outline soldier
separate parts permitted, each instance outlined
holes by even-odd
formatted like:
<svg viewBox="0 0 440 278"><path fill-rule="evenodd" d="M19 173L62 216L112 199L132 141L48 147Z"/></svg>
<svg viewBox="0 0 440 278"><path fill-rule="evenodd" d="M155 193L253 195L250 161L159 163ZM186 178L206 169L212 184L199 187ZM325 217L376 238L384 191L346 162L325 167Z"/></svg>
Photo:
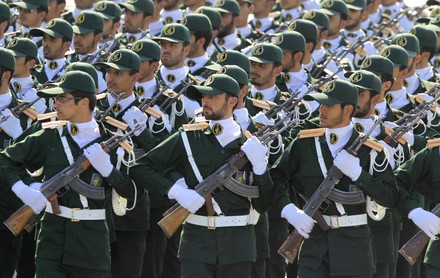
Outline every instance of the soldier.
<svg viewBox="0 0 440 278"><path fill-rule="evenodd" d="M125 32L120 40L121 44L128 46L130 46L139 39L146 38L150 38L149 32L148 25L151 21L154 13L154 3L150 0L140 0L136 1L129 1L128 3L124 3L118 4L124 9L125 13L124 21L125 20L123 27Z"/></svg>
<svg viewBox="0 0 440 278"><path fill-rule="evenodd" d="M20 24L22 25L21 32L21 36L25 38L29 38L36 42L38 46L41 46L41 38L36 38L31 36L30 31L31 28L41 28L44 20L48 12L48 0L22 0L24 1L15 2L8 5L11 7L18 7Z"/></svg>
<svg viewBox="0 0 440 278"><path fill-rule="evenodd" d="M373 28L373 24L379 24L381 20L381 15L378 9L381 2L381 0L367 0L367 15L363 18L362 19L361 28L364 30L369 31L373 31L372 28Z"/></svg>
<svg viewBox="0 0 440 278"><path fill-rule="evenodd" d="M99 60L104 62L107 57L109 55L120 47L120 39L121 38L117 37L119 28L121 27L121 23L120 23L122 11L119 5L113 2L109 1L100 1L94 6L93 11L101 14L103 18L104 23L103 34L103 41L98 44L98 47L101 48L105 44L108 46L102 49L107 55L103 55Z"/></svg>
<svg viewBox="0 0 440 278"><path fill-rule="evenodd" d="M390 166L370 173L369 168L374 165L379 165L386 161L383 152L379 152L362 145L358 152L358 156L353 156L344 149L351 145L360 134L352 127L351 119L355 111L358 100L358 94L356 88L351 84L345 81L336 80L329 83L322 93L305 96L306 100L315 100L321 103L320 110L320 128L311 133L304 130L296 137L271 169L270 173L277 191L274 196L276 202L282 209L281 216L287 219L305 239L302 245L299 255L299 270L298 277L324 277L333 276L370 277L374 272L374 253L372 248L371 235L367 219L365 204L355 205L337 205L332 201L326 209L322 209L323 219L331 229L324 231L313 225L313 219L292 203L287 196L286 188L293 186L296 192L304 194L306 198L310 198L327 175L327 169L332 164L340 170L344 175L336 187L342 191L361 190L382 205L393 207L397 205L398 200L397 191ZM376 159L370 159L370 152L376 152ZM331 218L337 218L336 224Z"/></svg>
<svg viewBox="0 0 440 278"><path fill-rule="evenodd" d="M64 73L65 69L67 66L68 62L65 56L70 47L73 36L73 30L70 24L66 21L62 19L53 19L47 24L45 28L37 28L31 30L31 34L36 37L43 37L42 43L42 47L44 58L44 63L34 68L32 75L36 77L37 81L42 84L51 81L59 80Z"/></svg>
<svg viewBox="0 0 440 278"><path fill-rule="evenodd" d="M430 62L437 52L438 51L437 44L437 36L435 32L424 26L414 26L410 31L410 33L415 35L418 38L420 46L420 53L421 57L420 62L416 63L416 72L419 77L423 80L428 81L435 82L438 78L434 71L434 69Z"/></svg>
<svg viewBox="0 0 440 278"><path fill-rule="evenodd" d="M346 4L341 0L326 0L321 3L321 10L328 15L330 22L330 26L328 32L327 38L323 42L323 47L332 51L332 52L338 49L339 47L347 45L347 41L340 35L340 31L345 28L348 18L348 9Z"/></svg>
<svg viewBox="0 0 440 278"><path fill-rule="evenodd" d="M160 14L161 14L161 18L163 18L165 24L176 23L184 16L183 11L179 8L180 2L181 1L175 0L162 0L166 3L163 9Z"/></svg>
<svg viewBox="0 0 440 278"><path fill-rule="evenodd" d="M32 40L24 38L14 38L8 45L7 49L9 49L14 53L15 59L15 69L12 78L10 82L11 86L11 90L17 98L28 102L32 102L38 97L36 89L39 83L32 79L31 71L34 67L37 60L37 45ZM44 99L41 99L36 102L33 105L37 112L42 114L46 112L47 107ZM29 121L26 127L29 127L32 121Z"/></svg>
<svg viewBox="0 0 440 278"><path fill-rule="evenodd" d="M361 0L349 1L345 0L348 10L348 18L347 23L345 27L342 31L342 33L345 39L350 42L354 42L359 37L365 37L366 33L361 29L362 18L364 18L367 11L367 0Z"/></svg>
<svg viewBox="0 0 440 278"><path fill-rule="evenodd" d="M254 0L253 3L254 9L253 13L254 17L250 22L250 24L254 30L260 31L262 33L273 34L278 26L278 22L275 21L270 15L272 8L275 4L275 0Z"/></svg>
<svg viewBox="0 0 440 278"><path fill-rule="evenodd" d="M265 199L272 187L266 168L266 148L254 137L245 142L239 125L232 120L233 107L237 104L239 89L238 83L230 77L222 74L214 74L205 82L205 86L190 86L187 92L198 98L202 97L203 108L205 117L210 127L192 132L180 130L140 159L131 170L131 176L135 181L148 180L150 186L176 200L179 204L191 212L184 223L179 253L179 257L182 263L182 277L250 277L251 264L256 258L254 225L256 220L250 214L251 206L260 213L266 208ZM244 180L248 181L249 170L253 172L253 186L257 186L260 198L250 200L239 196L228 190L215 197L215 208L217 212L213 215L204 206L206 200L194 190L194 186L226 162L232 155L237 153L240 149L245 152L252 166L243 169ZM177 174L171 179L163 175L162 170L171 168ZM215 219L215 224L206 219ZM207 229L212 226L216 229ZM211 206L207 201L206 206Z"/></svg>
<svg viewBox="0 0 440 278"><path fill-rule="evenodd" d="M201 80L206 80L207 77L206 74L200 75L206 71L205 67L213 64L209 57L209 55L206 51L212 39L212 28L210 20L207 16L202 14L195 13L193 14L187 15L182 19L181 24L187 27L190 32L190 50L188 55L185 59L185 64L189 69L190 73L196 77Z"/></svg>
<svg viewBox="0 0 440 278"><path fill-rule="evenodd" d="M159 35L161 30L165 24L164 21L161 16L161 12L166 4L165 1L161 0L155 0L153 1L154 7L154 13L152 17L151 21L148 25L150 32L150 36L155 36Z"/></svg>
<svg viewBox="0 0 440 278"><path fill-rule="evenodd" d="M7 44L8 40L7 36L5 36L5 34L9 27L10 23L10 15L11 13L9 7L5 2L1 1L0 4L0 46L4 48Z"/></svg>
<svg viewBox="0 0 440 278"><path fill-rule="evenodd" d="M41 27L46 27L46 24L53 19L60 18L62 18L62 14L66 6L66 0L53 0L48 2L48 11L43 23Z"/></svg>
<svg viewBox="0 0 440 278"><path fill-rule="evenodd" d="M211 23L212 29L212 39L206 51L210 57L211 61L215 61L217 57L212 55L216 50L216 49L213 44L213 39L217 37L218 35L221 24L221 16L218 10L214 8L204 6L206 7L201 7L196 10L195 13L198 13L206 15L209 19Z"/></svg>
<svg viewBox="0 0 440 278"><path fill-rule="evenodd" d="M403 9L406 8L404 3L396 0L382 0L381 5L379 8L379 11L381 15L385 15L386 16L390 19L396 18L398 17L400 13L404 12ZM401 16L398 22L397 30L407 32L413 27L414 23L408 16L406 13L402 16ZM383 16L382 17L381 21L382 19L383 21Z"/></svg>
<svg viewBox="0 0 440 278"><path fill-rule="evenodd" d="M238 33L244 38L253 38L254 33L252 28L248 21L249 15L253 13L253 9L254 9L252 0L239 0L241 1L236 1L239 3L240 7L240 15L236 18L236 22L235 22Z"/></svg>
<svg viewBox="0 0 440 278"><path fill-rule="evenodd" d="M63 121L53 123L51 127L40 131L12 145L1 153L0 162L2 174L2 181L5 187L11 186L14 193L37 214L46 206L47 200L39 190L42 184L34 182L21 172L24 167L44 167L43 173L47 180L73 163L75 158L83 153L92 165L78 176L81 180L103 189L105 194L110 194L110 185L122 194L133 194L132 186L128 177L114 168L112 163L116 163L115 150L108 154L97 144L110 135L101 134L98 125L92 116L95 101L95 84L88 74L76 71L70 71L62 78L57 87L37 92L40 96L55 97L55 105L58 119ZM110 265L109 242L109 229L112 229L112 218L105 218L109 200L96 200L88 198L72 190L65 190L57 197L61 214L54 214L50 203L46 208L40 223L40 230L38 234L36 257L36 277L54 276L59 277L75 276L92 277L105 277Z"/></svg>

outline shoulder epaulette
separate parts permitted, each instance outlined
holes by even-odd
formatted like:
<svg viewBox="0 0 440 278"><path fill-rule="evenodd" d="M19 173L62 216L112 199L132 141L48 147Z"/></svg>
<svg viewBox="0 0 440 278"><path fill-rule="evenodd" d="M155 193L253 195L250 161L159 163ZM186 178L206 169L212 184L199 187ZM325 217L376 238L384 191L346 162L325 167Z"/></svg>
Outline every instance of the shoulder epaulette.
<svg viewBox="0 0 440 278"><path fill-rule="evenodd" d="M42 129L52 129L60 127L67 125L67 121L63 120L57 120L59 121L54 121L42 123Z"/></svg>
<svg viewBox="0 0 440 278"><path fill-rule="evenodd" d="M202 121L191 124L183 124L182 127L185 132L192 131L196 131L203 130L209 127L209 124L206 122L205 122Z"/></svg>
<svg viewBox="0 0 440 278"><path fill-rule="evenodd" d="M100 100L104 99L107 95L107 93L100 93L96 95L96 99L99 100Z"/></svg>
<svg viewBox="0 0 440 278"><path fill-rule="evenodd" d="M360 46L358 47L354 50L355 52L363 57L366 57L367 55L367 53L363 46ZM346 41L348 47L350 47L352 44L352 42L348 41Z"/></svg>
<svg viewBox="0 0 440 278"><path fill-rule="evenodd" d="M428 148L432 149L433 148L439 146L440 146L440 138L435 138L437 139L433 139L427 140L427 144Z"/></svg>
<svg viewBox="0 0 440 278"><path fill-rule="evenodd" d="M104 120L104 122L117 128L124 131L128 128L128 124L125 123L113 118L114 117L106 116Z"/></svg>
<svg viewBox="0 0 440 278"><path fill-rule="evenodd" d="M377 141L374 140L370 138L366 140L363 145L364 145L372 149L377 151L378 152L382 152L384 147L384 146Z"/></svg>
<svg viewBox="0 0 440 278"><path fill-rule="evenodd" d="M308 129L300 130L299 134L299 138L301 139L308 138L319 137L324 135L326 129L324 128L316 128L314 129Z"/></svg>
<svg viewBox="0 0 440 278"><path fill-rule="evenodd" d="M390 127L385 126L385 128L384 129L386 134L390 136L394 131L395 130ZM398 142L403 145L407 143L408 139L406 136L403 136L398 139Z"/></svg>
<svg viewBox="0 0 440 278"><path fill-rule="evenodd" d="M38 114L37 117L37 121L41 121L50 119L58 117L57 116L57 112L55 111L53 112L51 112L43 114Z"/></svg>
<svg viewBox="0 0 440 278"><path fill-rule="evenodd" d="M271 107L276 105L276 103L269 101L262 100L258 100L253 98L251 98L251 100L254 106L265 110L269 110Z"/></svg>

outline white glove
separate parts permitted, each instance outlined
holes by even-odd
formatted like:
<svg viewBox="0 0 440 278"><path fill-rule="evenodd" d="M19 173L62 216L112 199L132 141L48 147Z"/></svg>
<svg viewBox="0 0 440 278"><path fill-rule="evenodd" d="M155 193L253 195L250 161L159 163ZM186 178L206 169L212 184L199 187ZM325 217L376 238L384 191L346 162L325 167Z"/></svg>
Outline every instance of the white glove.
<svg viewBox="0 0 440 278"><path fill-rule="evenodd" d="M133 130L137 125L142 124L142 125L141 129L140 129L134 133L136 137L137 136L138 136L145 130L146 126L146 123L148 119L147 115L141 111L136 107L132 106L134 107L129 108L124 114L122 118L129 126Z"/></svg>
<svg viewBox="0 0 440 278"><path fill-rule="evenodd" d="M45 113L46 109L47 109L46 102L44 98L42 98L35 102L32 107L39 113L41 114ZM26 101L27 102L31 102L35 100L38 97L35 91L35 93L30 93L30 91L28 91L28 92L22 95L22 99ZM35 89L32 89L33 92Z"/></svg>
<svg viewBox="0 0 440 278"><path fill-rule="evenodd" d="M301 235L305 238L309 238L309 234L312 230L313 229L314 223L313 219L302 210L301 210L291 203L287 205L282 209L281 216L287 220L298 232Z"/></svg>
<svg viewBox="0 0 440 278"><path fill-rule="evenodd" d="M244 152L251 163L253 167L253 172L257 175L261 175L265 173L267 166L267 147L262 144L255 136L253 136L245 142L241 147L241 150Z"/></svg>
<svg viewBox="0 0 440 278"><path fill-rule="evenodd" d="M414 146L414 134L411 132L407 132L403 135L408 139L408 144L412 146L413 144ZM398 126L398 125L394 123L389 121L385 121L384 124L384 126L389 127L394 129L399 127Z"/></svg>
<svg viewBox="0 0 440 278"><path fill-rule="evenodd" d="M360 161L359 158L354 156L350 154L345 150L340 150L342 151L338 154L337 154L333 162L336 167L345 175L352 179L352 181L356 181L362 173L362 169L360 165Z"/></svg>
<svg viewBox="0 0 440 278"><path fill-rule="evenodd" d="M32 183L28 186L31 188L35 190L41 191L40 190L42 185L43 184L39 182L36 182Z"/></svg>
<svg viewBox="0 0 440 278"><path fill-rule="evenodd" d="M256 114L256 115L252 117L253 120L259 124L261 124L265 126L273 126L275 123L275 121L276 120L267 118L267 116L261 111Z"/></svg>
<svg viewBox="0 0 440 278"><path fill-rule="evenodd" d="M22 202L30 207L31 207L35 214L39 214L45 207L47 202L47 200L41 192L30 187L24 184L22 181L18 181L12 186L12 190Z"/></svg>
<svg viewBox="0 0 440 278"><path fill-rule="evenodd" d="M2 116L6 117L10 115L7 120L0 124L0 128L2 128L6 134L10 136L14 140L23 133L23 130L21 126L20 121L18 118L14 116L8 108L7 108L2 111Z"/></svg>
<svg viewBox="0 0 440 278"><path fill-rule="evenodd" d="M113 169L113 166L110 160L110 156L106 153L98 143L95 143L84 150L84 154L94 168L104 177L108 177L111 173Z"/></svg>
<svg viewBox="0 0 440 278"><path fill-rule="evenodd" d="M192 213L194 213L204 205L205 199L201 196L194 190L188 188L184 178L181 178L175 182L175 183L168 192L169 199L175 199L182 207L186 209Z"/></svg>
<svg viewBox="0 0 440 278"><path fill-rule="evenodd" d="M440 218L435 215L434 214L419 207L419 208L414 209L408 214L408 218L412 220L416 225L432 239L434 240L436 239L436 235L440 233Z"/></svg>

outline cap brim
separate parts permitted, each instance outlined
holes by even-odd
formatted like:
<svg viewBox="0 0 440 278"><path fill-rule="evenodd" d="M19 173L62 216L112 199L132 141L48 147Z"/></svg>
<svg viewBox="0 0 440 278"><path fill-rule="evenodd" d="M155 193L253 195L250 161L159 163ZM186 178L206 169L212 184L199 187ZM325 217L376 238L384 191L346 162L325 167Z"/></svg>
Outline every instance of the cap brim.
<svg viewBox="0 0 440 278"><path fill-rule="evenodd" d="M24 57L28 55L26 54L16 50L10 49L9 50L13 52L14 56L19 57Z"/></svg>
<svg viewBox="0 0 440 278"><path fill-rule="evenodd" d="M96 31L93 29L88 28L81 26L74 25L73 27L72 25L73 31L76 34L85 34Z"/></svg>
<svg viewBox="0 0 440 278"><path fill-rule="evenodd" d="M223 8L215 7L216 10L221 13L234 13L231 11L229 11Z"/></svg>
<svg viewBox="0 0 440 278"><path fill-rule="evenodd" d="M100 12L99 12L103 18L108 20L112 20L116 18L116 16L111 15Z"/></svg>
<svg viewBox="0 0 440 278"><path fill-rule="evenodd" d="M186 91L186 95L190 98L196 100L200 99L204 96L202 95L212 95L210 96L222 94L224 92L221 90L206 86L191 85L193 86L189 86Z"/></svg>
<svg viewBox="0 0 440 278"><path fill-rule="evenodd" d="M417 56L417 52L408 50L407 51L409 58L413 58L413 57Z"/></svg>
<svg viewBox="0 0 440 278"><path fill-rule="evenodd" d="M95 63L94 66L104 66L113 68L118 70L125 71L129 71L133 70L131 68L116 64L117 63L101 62L97 62L99 63Z"/></svg>
<svg viewBox="0 0 440 278"><path fill-rule="evenodd" d="M160 41L162 40L170 42L179 43L183 43L186 41L173 39L166 37L154 37L152 38L151 39L151 40L156 41Z"/></svg>
<svg viewBox="0 0 440 278"><path fill-rule="evenodd" d="M133 5L126 3L119 3L118 5L122 8L128 9L130 11L136 13L144 12L143 10L139 9Z"/></svg>
<svg viewBox="0 0 440 278"><path fill-rule="evenodd" d="M41 5L36 5L31 3L25 2L14 2L16 3L12 3L8 6L13 7L18 7L29 10L38 8Z"/></svg>
<svg viewBox="0 0 440 278"><path fill-rule="evenodd" d="M214 71L217 71L221 69L222 67L221 65L216 63L217 64L208 65L210 66L205 66L204 68Z"/></svg>
<svg viewBox="0 0 440 278"><path fill-rule="evenodd" d="M436 32L440 32L440 27L434 24L428 24L424 26L426 29L432 30Z"/></svg>
<svg viewBox="0 0 440 278"><path fill-rule="evenodd" d="M340 14L340 12L333 10L321 8L321 9L318 10L328 15L335 15Z"/></svg>
<svg viewBox="0 0 440 278"><path fill-rule="evenodd" d="M366 9L367 8L355 6L350 4L347 4L347 8L350 9L354 10L359 11Z"/></svg>
<svg viewBox="0 0 440 278"><path fill-rule="evenodd" d="M137 53L141 61L150 61L155 60L154 58L141 55L140 55ZM157 61L161 60L160 59L160 58L156 60Z"/></svg>
<svg viewBox="0 0 440 278"><path fill-rule="evenodd" d="M270 60L265 59L252 56L248 58L250 59L248 60L255 62L263 64L267 64L275 62Z"/></svg>
<svg viewBox="0 0 440 278"><path fill-rule="evenodd" d="M64 37L63 35L52 30L39 28L35 28L30 30L30 35L36 37L40 37L46 34L52 37L59 38Z"/></svg>
<svg viewBox="0 0 440 278"><path fill-rule="evenodd" d="M57 87L42 90L37 92L37 94L38 96L48 98L46 97L51 97L62 94L67 93L71 93L75 91L76 90L65 88L61 88L63 87L55 86ZM56 82L55 84L57 85Z"/></svg>
<svg viewBox="0 0 440 278"><path fill-rule="evenodd" d="M344 102L340 100L332 97L324 93L314 93L316 94L306 95L304 96L304 100L310 101L314 101L314 100L321 104L326 105L334 105L339 104Z"/></svg>

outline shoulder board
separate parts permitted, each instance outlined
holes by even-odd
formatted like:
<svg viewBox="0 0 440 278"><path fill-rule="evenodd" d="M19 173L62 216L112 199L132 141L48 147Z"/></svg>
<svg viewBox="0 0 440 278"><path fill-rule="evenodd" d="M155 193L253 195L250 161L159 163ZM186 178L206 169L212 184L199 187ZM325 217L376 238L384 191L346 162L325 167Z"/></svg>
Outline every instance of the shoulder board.
<svg viewBox="0 0 440 278"><path fill-rule="evenodd" d="M244 132L244 136L248 139L249 139L253 136L251 132L249 130L245 130Z"/></svg>
<svg viewBox="0 0 440 278"><path fill-rule="evenodd" d="M384 147L383 145L378 142L370 138L366 140L363 145L364 145L372 149L377 151L378 152L382 152Z"/></svg>
<svg viewBox="0 0 440 278"><path fill-rule="evenodd" d="M52 118L56 118L57 116L57 112L55 111L56 112L51 112L43 114L38 114L37 116L37 120L40 121L47 120Z"/></svg>
<svg viewBox="0 0 440 278"><path fill-rule="evenodd" d="M57 121L54 121L42 123L42 129L53 129L67 125L67 121L61 120Z"/></svg>
<svg viewBox="0 0 440 278"><path fill-rule="evenodd" d="M433 149L432 148L440 146L440 138L435 138L437 139L433 139L427 140L427 146L429 149Z"/></svg>
<svg viewBox="0 0 440 278"><path fill-rule="evenodd" d="M206 122L196 122L198 123L188 124L183 124L182 127L185 132L192 131L196 131L203 130L209 127L209 124Z"/></svg>
<svg viewBox="0 0 440 278"><path fill-rule="evenodd" d="M65 52L65 56L71 56L75 54L76 54L75 50L69 50Z"/></svg>
<svg viewBox="0 0 440 278"><path fill-rule="evenodd" d="M406 113L400 110L393 108L391 108L392 113L393 112L397 119L399 119L403 117Z"/></svg>
<svg viewBox="0 0 440 278"><path fill-rule="evenodd" d="M96 98L97 100L101 100L105 98L107 95L107 93L99 93L96 95Z"/></svg>
<svg viewBox="0 0 440 278"><path fill-rule="evenodd" d="M276 18L280 17L281 15L281 11L273 11L275 12L271 12L269 15L270 17L275 19Z"/></svg>
<svg viewBox="0 0 440 278"><path fill-rule="evenodd" d="M124 131L128 128L128 124L125 123L115 119L109 116L106 116L104 120L106 123Z"/></svg>
<svg viewBox="0 0 440 278"><path fill-rule="evenodd" d="M308 138L319 137L324 135L326 129L324 128L317 128L315 129L310 129L300 130L299 134L299 138L301 139Z"/></svg>
<svg viewBox="0 0 440 278"><path fill-rule="evenodd" d="M358 47L354 50L355 52L356 53L362 56L362 57L366 57L367 56L367 52L366 51L363 47L364 46L360 46ZM346 42L348 47L350 47L352 44L352 42L348 41Z"/></svg>
<svg viewBox="0 0 440 278"><path fill-rule="evenodd" d="M403 136L401 137L400 137L398 141L399 143L399 144L403 145L407 143L408 139L407 137ZM391 135L394 131L394 129L390 127L385 126L384 128L385 132L387 135Z"/></svg>
<svg viewBox="0 0 440 278"><path fill-rule="evenodd" d="M119 142L119 145L128 153L132 153L133 151L133 146L126 140Z"/></svg>
<svg viewBox="0 0 440 278"><path fill-rule="evenodd" d="M194 111L195 115L197 115L202 114L203 110L203 107L201 107L199 108Z"/></svg>
<svg viewBox="0 0 440 278"><path fill-rule="evenodd" d="M271 107L276 105L276 103L269 101L262 100L258 100L253 98L251 98L251 100L254 106L265 110L269 110Z"/></svg>
<svg viewBox="0 0 440 278"><path fill-rule="evenodd" d="M154 117L157 119L162 118L162 117L164 114L160 111L152 107L148 107L145 111L145 113Z"/></svg>

